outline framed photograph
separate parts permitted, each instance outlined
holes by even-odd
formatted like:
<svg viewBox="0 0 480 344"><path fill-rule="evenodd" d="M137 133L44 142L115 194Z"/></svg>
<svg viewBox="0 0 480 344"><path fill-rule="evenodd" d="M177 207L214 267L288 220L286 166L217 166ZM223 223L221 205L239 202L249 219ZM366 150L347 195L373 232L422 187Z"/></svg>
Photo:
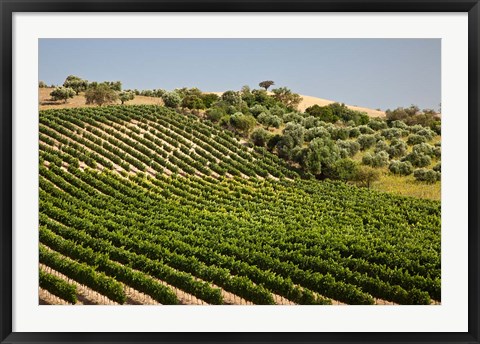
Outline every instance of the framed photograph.
<svg viewBox="0 0 480 344"><path fill-rule="evenodd" d="M271 1L30 1L1 0L1 132L0 343L162 343L235 342L240 343L479 342L478 166L479 102L479 2L475 1L314 1L302 2Z"/></svg>

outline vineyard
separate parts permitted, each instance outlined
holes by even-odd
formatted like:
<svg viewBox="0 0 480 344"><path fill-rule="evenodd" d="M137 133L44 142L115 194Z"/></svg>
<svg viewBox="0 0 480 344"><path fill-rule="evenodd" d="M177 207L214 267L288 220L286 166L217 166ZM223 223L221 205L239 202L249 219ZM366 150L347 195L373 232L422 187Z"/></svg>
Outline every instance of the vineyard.
<svg viewBox="0 0 480 344"><path fill-rule="evenodd" d="M392 195L349 185L339 181L322 181L304 178L302 172L262 147L247 147L232 133L193 115L180 114L165 107L143 105L49 110L40 111L39 138L39 233L40 291L59 303L84 304L347 304L432 304L441 302L440 221L440 202Z"/></svg>

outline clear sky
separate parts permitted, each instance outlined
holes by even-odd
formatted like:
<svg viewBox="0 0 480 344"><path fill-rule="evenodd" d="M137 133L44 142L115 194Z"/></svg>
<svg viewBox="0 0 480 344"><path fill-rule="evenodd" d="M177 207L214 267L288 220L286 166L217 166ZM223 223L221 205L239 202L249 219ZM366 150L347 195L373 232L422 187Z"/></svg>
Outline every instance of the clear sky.
<svg viewBox="0 0 480 344"><path fill-rule="evenodd" d="M441 101L441 39L39 39L39 79L47 83L61 85L68 75L76 75L91 81L122 81L124 89L171 89L185 87L197 87L204 91L239 90L244 84L256 89L260 81L273 80L276 87L286 86L296 93L338 101L346 104L385 109L415 104L422 108L438 109Z"/></svg>

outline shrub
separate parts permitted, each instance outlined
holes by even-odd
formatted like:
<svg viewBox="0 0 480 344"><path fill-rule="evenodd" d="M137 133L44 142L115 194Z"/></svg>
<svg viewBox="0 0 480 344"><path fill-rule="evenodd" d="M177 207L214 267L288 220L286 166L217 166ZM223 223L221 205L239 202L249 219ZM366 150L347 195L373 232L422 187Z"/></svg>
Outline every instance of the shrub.
<svg viewBox="0 0 480 344"><path fill-rule="evenodd" d="M340 127L336 127L331 130L330 129L331 138L334 140L346 140L348 137L349 139L349 129L347 128Z"/></svg>
<svg viewBox="0 0 480 344"><path fill-rule="evenodd" d="M415 134L424 129L424 127L418 124L410 126L408 128L410 132Z"/></svg>
<svg viewBox="0 0 480 344"><path fill-rule="evenodd" d="M389 168L390 171L395 174L402 175L410 175L413 171L413 165L408 161L403 162L395 160L390 163Z"/></svg>
<svg viewBox="0 0 480 344"><path fill-rule="evenodd" d="M255 127L256 123L256 121L254 117L250 115L245 115L240 112L236 113L230 117L230 124L241 133L245 135L248 135L251 130Z"/></svg>
<svg viewBox="0 0 480 344"><path fill-rule="evenodd" d="M354 180L356 175L358 172L358 163L351 159L341 159L336 161L330 169L326 173L328 177L334 179L338 179L346 181Z"/></svg>
<svg viewBox="0 0 480 344"><path fill-rule="evenodd" d="M211 108L206 111L206 118L211 121L214 122L218 122L222 117L226 115L225 111L219 108L213 107L215 108Z"/></svg>
<svg viewBox="0 0 480 344"><path fill-rule="evenodd" d="M365 135L360 135L357 140L358 144L359 143L362 150L365 150L369 148L375 144L376 140L375 136L373 135L363 134Z"/></svg>
<svg viewBox="0 0 480 344"><path fill-rule="evenodd" d="M402 121L398 120L397 120L390 122L390 127L393 128L405 129L406 130L408 129L408 125Z"/></svg>
<svg viewBox="0 0 480 344"><path fill-rule="evenodd" d="M306 129L305 135L305 139L306 141L310 141L314 139L315 138L331 138L331 136L327 129L326 129L322 127L315 127L307 130Z"/></svg>
<svg viewBox="0 0 480 344"><path fill-rule="evenodd" d="M361 134L373 134L374 132L375 131L368 126L366 125L362 125L357 127Z"/></svg>
<svg viewBox="0 0 480 344"><path fill-rule="evenodd" d="M303 124L306 129L308 129L319 126L320 121L318 119L313 116L309 116L304 118Z"/></svg>
<svg viewBox="0 0 480 344"><path fill-rule="evenodd" d="M337 145L341 150L345 150L347 154L346 155L351 157L355 155L360 149L360 145L359 143L355 141L351 141L337 140Z"/></svg>
<svg viewBox="0 0 480 344"><path fill-rule="evenodd" d="M406 161L410 161L414 167L425 167L431 164L431 160L430 156L425 154L416 152L413 152L409 154L403 159L401 160Z"/></svg>
<svg viewBox="0 0 480 344"><path fill-rule="evenodd" d="M396 128L390 128L386 129L383 129L380 134L388 140L391 140L395 138L400 138L408 134L408 131L402 129Z"/></svg>
<svg viewBox="0 0 480 344"><path fill-rule="evenodd" d="M437 172L441 172L441 162L437 163L433 168L433 170Z"/></svg>
<svg viewBox="0 0 480 344"><path fill-rule="evenodd" d="M352 138L357 138L361 134L359 129L356 127L351 127L349 131L349 137Z"/></svg>
<svg viewBox="0 0 480 344"><path fill-rule="evenodd" d="M412 153L423 154L428 155L432 157L435 156L435 147L426 143L423 143L413 146Z"/></svg>
<svg viewBox="0 0 480 344"><path fill-rule="evenodd" d="M64 100L65 104L69 98L73 98L76 94L76 93L72 88L66 87L56 87L50 94L53 100Z"/></svg>
<svg viewBox="0 0 480 344"><path fill-rule="evenodd" d="M177 92L166 92L162 95L162 99L163 101L165 106L171 108L177 108L180 104L182 100L180 96Z"/></svg>
<svg viewBox="0 0 480 344"><path fill-rule="evenodd" d="M427 141L429 141L435 136L435 132L433 131L429 128L423 128L415 133L418 135L420 135L425 137Z"/></svg>
<svg viewBox="0 0 480 344"><path fill-rule="evenodd" d="M298 113L294 112L289 112L291 113L284 114L282 118L284 123L292 122L303 125L304 119L304 117Z"/></svg>
<svg viewBox="0 0 480 344"><path fill-rule="evenodd" d="M401 157L405 155L407 151L407 144L401 140L397 139L393 139L391 143L387 150L388 153L391 158L397 157Z"/></svg>
<svg viewBox="0 0 480 344"><path fill-rule="evenodd" d="M272 115L282 117L285 113L285 109L277 105L274 106L270 108L270 112Z"/></svg>
<svg viewBox="0 0 480 344"><path fill-rule="evenodd" d="M279 128L282 123L283 123L282 119L278 116L263 112L257 117L258 122L266 126L267 128L272 127Z"/></svg>
<svg viewBox="0 0 480 344"><path fill-rule="evenodd" d="M265 107L259 104L257 104L249 108L251 114L255 117L256 117L262 113L268 113L268 109Z"/></svg>
<svg viewBox="0 0 480 344"><path fill-rule="evenodd" d="M413 173L416 180L421 181L432 184L441 179L441 173L436 171L422 168L420 169L416 169Z"/></svg>
<svg viewBox="0 0 480 344"><path fill-rule="evenodd" d="M253 142L256 146L265 147L271 136L271 134L266 130L262 128L257 128L255 129L254 129L251 135L251 138Z"/></svg>
<svg viewBox="0 0 480 344"><path fill-rule="evenodd" d="M383 151L387 151L388 147L389 148L387 143L383 140L380 140L375 144L374 151L376 153Z"/></svg>
<svg viewBox="0 0 480 344"><path fill-rule="evenodd" d="M407 140L407 144L410 145L414 145L422 143L425 143L427 140L425 136L414 134L412 134L408 136Z"/></svg>
<svg viewBox="0 0 480 344"><path fill-rule="evenodd" d="M389 160L389 158L388 153L384 151L381 151L375 154L367 153L363 156L362 161L363 164L372 166L373 167L382 167L387 165Z"/></svg>
<svg viewBox="0 0 480 344"><path fill-rule="evenodd" d="M376 131L387 128L387 124L385 121L378 119L372 119L374 120L370 120L370 121L367 125L372 129Z"/></svg>

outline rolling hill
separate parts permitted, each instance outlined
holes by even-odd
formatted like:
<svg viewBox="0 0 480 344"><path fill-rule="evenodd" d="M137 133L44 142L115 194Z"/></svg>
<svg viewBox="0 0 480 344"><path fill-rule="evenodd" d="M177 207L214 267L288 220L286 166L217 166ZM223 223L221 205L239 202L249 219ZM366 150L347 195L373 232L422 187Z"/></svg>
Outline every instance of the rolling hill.
<svg viewBox="0 0 480 344"><path fill-rule="evenodd" d="M65 302L89 304L427 304L440 302L440 202L392 195L347 185L343 183L302 179L297 170L263 148L247 148L233 134L207 121L154 105L67 108L40 111L39 143L40 151L40 276L42 295L55 295Z"/></svg>

